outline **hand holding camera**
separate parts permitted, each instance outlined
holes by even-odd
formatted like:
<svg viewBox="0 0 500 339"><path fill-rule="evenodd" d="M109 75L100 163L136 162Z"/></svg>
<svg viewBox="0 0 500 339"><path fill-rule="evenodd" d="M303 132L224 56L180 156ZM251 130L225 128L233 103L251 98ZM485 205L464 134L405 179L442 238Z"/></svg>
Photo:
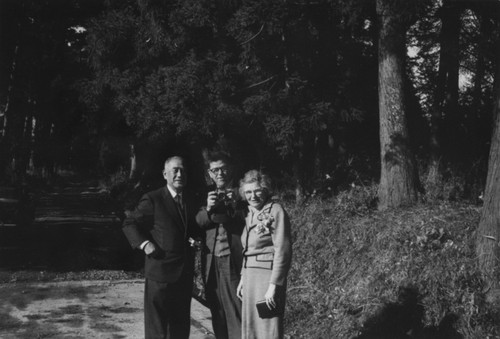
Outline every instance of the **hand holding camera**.
<svg viewBox="0 0 500 339"><path fill-rule="evenodd" d="M208 193L207 200L207 211L208 211L212 210L215 206L217 201L217 195L216 191L211 191Z"/></svg>
<svg viewBox="0 0 500 339"><path fill-rule="evenodd" d="M232 200L233 198L233 191L231 190L219 189L216 191L217 197L217 202L220 204L228 205Z"/></svg>
<svg viewBox="0 0 500 339"><path fill-rule="evenodd" d="M215 191L211 191L208 193L207 200L207 211L209 211L220 206L226 206L230 204L233 200L233 190L217 189Z"/></svg>

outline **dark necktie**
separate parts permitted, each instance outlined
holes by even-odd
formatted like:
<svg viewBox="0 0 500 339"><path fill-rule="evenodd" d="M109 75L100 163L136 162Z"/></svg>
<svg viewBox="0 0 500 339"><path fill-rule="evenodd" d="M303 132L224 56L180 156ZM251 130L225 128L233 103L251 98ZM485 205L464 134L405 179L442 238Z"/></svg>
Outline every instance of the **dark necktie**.
<svg viewBox="0 0 500 339"><path fill-rule="evenodd" d="M184 218L184 210L183 208L181 196L178 193L174 199L176 203L178 209L182 217Z"/></svg>

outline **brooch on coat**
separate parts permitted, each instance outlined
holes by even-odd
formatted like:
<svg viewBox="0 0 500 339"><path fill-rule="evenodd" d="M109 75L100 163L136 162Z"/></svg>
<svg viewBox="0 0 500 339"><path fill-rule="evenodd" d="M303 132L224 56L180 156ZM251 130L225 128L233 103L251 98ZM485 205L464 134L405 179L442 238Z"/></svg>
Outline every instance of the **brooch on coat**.
<svg viewBox="0 0 500 339"><path fill-rule="evenodd" d="M258 235L263 236L269 234L271 234L271 226L274 221L274 217L269 214L265 212L261 213L257 216L257 220L260 222L256 225L255 231Z"/></svg>

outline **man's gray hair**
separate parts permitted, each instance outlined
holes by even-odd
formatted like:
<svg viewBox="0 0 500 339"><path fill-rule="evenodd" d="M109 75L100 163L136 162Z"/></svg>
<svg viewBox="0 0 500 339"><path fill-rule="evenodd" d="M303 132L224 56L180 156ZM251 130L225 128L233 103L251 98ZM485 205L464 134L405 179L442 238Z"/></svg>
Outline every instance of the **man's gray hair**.
<svg viewBox="0 0 500 339"><path fill-rule="evenodd" d="M184 164L184 158L180 156L176 155L174 156L169 157L165 160L164 165L165 168L169 163L175 159L177 159L183 162Z"/></svg>

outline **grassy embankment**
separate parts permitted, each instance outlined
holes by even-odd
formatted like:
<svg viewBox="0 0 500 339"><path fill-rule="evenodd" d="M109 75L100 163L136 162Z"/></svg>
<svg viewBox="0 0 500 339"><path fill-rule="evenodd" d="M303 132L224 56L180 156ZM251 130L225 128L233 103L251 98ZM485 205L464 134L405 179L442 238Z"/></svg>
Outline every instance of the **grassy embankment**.
<svg viewBox="0 0 500 339"><path fill-rule="evenodd" d="M292 220L294 244L293 262L288 284L288 300L285 331L293 338L354 338L364 331L363 338L432 338L450 338L481 339L500 338L500 310L486 305L484 298L485 287L478 270L474 248L475 234L480 214L480 206L462 203L444 202L381 212L368 206L374 195L374 188L358 187L327 200L311 199L302 207L285 204ZM435 333L440 322L441 332Z"/></svg>

